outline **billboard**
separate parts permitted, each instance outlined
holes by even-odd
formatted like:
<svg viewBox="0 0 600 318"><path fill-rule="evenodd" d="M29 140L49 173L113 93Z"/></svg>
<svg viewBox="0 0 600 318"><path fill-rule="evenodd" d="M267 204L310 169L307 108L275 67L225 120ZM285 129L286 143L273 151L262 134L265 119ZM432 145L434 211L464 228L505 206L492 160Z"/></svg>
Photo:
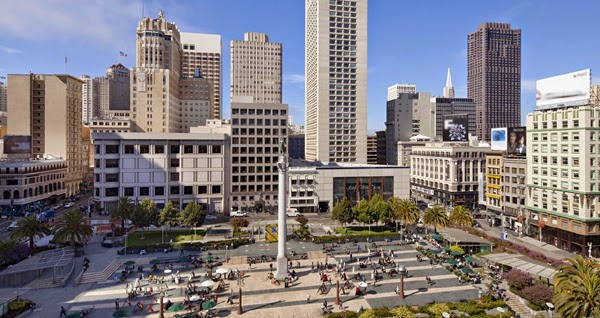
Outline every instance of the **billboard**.
<svg viewBox="0 0 600 318"><path fill-rule="evenodd" d="M31 154L31 136L6 135L4 138L4 154Z"/></svg>
<svg viewBox="0 0 600 318"><path fill-rule="evenodd" d="M468 141L469 134L468 127L468 116L464 115L448 116L444 116L444 121L442 141L452 141L457 142Z"/></svg>
<svg viewBox="0 0 600 318"><path fill-rule="evenodd" d="M514 127L512 128L508 128L507 132L508 136L507 149L507 154L515 155L519 155L526 156L526 127Z"/></svg>
<svg viewBox="0 0 600 318"><path fill-rule="evenodd" d="M560 75L543 79L536 81L536 102L537 110L541 110L569 106L585 105L589 104L591 79L591 69L587 69L579 71Z"/></svg>
<svg viewBox="0 0 600 318"><path fill-rule="evenodd" d="M491 129L491 150L506 151L507 149L507 128L495 128Z"/></svg>

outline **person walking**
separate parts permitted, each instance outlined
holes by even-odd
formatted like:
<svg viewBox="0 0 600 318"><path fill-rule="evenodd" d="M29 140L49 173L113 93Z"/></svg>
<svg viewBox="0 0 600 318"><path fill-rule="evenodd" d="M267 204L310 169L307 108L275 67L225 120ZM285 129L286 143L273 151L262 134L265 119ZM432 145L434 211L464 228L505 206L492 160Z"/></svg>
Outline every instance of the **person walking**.
<svg viewBox="0 0 600 318"><path fill-rule="evenodd" d="M184 254L184 250L182 247L180 250L180 256L183 256Z"/></svg>
<svg viewBox="0 0 600 318"><path fill-rule="evenodd" d="M61 318L64 316L62 315L67 316L67 312L65 308L63 307L65 306L61 306L60 315Z"/></svg>
<svg viewBox="0 0 600 318"><path fill-rule="evenodd" d="M115 302L115 310L119 310L120 306L119 305L119 299L116 299Z"/></svg>
<svg viewBox="0 0 600 318"><path fill-rule="evenodd" d="M305 299L307 299L307 303L311 303L310 302L311 297L310 294L307 294L307 298Z"/></svg>

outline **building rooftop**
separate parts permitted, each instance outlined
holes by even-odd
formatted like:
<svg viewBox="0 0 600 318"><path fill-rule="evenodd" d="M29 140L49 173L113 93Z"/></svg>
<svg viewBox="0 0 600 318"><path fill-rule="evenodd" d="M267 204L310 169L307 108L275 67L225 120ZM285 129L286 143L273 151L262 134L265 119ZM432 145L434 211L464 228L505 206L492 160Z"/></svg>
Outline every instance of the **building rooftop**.
<svg viewBox="0 0 600 318"><path fill-rule="evenodd" d="M150 133L141 132L123 133L101 132L92 132L92 140L223 140L226 138L226 134L220 133Z"/></svg>
<svg viewBox="0 0 600 318"><path fill-rule="evenodd" d="M60 163L66 163L66 160L61 158L55 158L54 157L50 158L30 159L18 160L12 159L8 160L4 159L0 161L0 167L20 167L33 166L45 164Z"/></svg>
<svg viewBox="0 0 600 318"><path fill-rule="evenodd" d="M315 162L307 161L300 159L290 159L290 169L295 169L308 168L312 167L322 169L346 169L350 168L357 169L380 169L384 168L389 169L408 169L408 167L392 165L361 164L353 163L346 163L324 162L317 161Z"/></svg>

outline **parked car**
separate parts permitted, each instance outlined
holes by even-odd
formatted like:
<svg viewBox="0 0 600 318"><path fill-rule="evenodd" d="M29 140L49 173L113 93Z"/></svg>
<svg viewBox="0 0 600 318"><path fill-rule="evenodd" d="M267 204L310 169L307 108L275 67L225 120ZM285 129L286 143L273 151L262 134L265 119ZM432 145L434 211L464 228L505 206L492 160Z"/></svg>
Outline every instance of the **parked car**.
<svg viewBox="0 0 600 318"><path fill-rule="evenodd" d="M64 207L67 208L73 207L75 204L73 202L69 202L65 204Z"/></svg>
<svg viewBox="0 0 600 318"><path fill-rule="evenodd" d="M11 231L13 229L17 227L17 223L16 221L12 221L10 225L7 227L7 231Z"/></svg>
<svg viewBox="0 0 600 318"><path fill-rule="evenodd" d="M230 217L248 217L248 214L246 212L238 211L233 211L231 212L230 213Z"/></svg>
<svg viewBox="0 0 600 318"><path fill-rule="evenodd" d="M217 218L217 216L213 215L206 215L205 219L208 220L216 220Z"/></svg>
<svg viewBox="0 0 600 318"><path fill-rule="evenodd" d="M58 204L53 207L52 208L53 210L57 210L63 207L61 206L63 205Z"/></svg>

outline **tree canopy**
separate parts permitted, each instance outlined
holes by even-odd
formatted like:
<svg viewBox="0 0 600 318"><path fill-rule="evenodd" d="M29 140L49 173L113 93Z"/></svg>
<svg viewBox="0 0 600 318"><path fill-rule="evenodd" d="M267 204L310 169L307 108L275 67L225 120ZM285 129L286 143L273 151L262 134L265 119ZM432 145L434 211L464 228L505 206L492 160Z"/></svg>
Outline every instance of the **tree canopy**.
<svg viewBox="0 0 600 318"><path fill-rule="evenodd" d="M335 205L332 212L331 218L340 222L343 226L346 224L353 222L356 217L355 212L346 196Z"/></svg>
<svg viewBox="0 0 600 318"><path fill-rule="evenodd" d="M206 215L201 205L199 205L194 202L189 202L184 209L180 215L179 221L181 225L188 227L198 227L202 225L205 219Z"/></svg>
<svg viewBox="0 0 600 318"><path fill-rule="evenodd" d="M179 212L172 201L168 201L164 208L163 209L160 213L159 222L162 225L170 227L175 226L177 226L179 221Z"/></svg>
<svg viewBox="0 0 600 318"><path fill-rule="evenodd" d="M123 196L118 199L116 207L112 210L111 215L111 219L117 221L121 221L121 227L125 229L125 220L130 219L132 213L134 208L132 200L128 197Z"/></svg>
<svg viewBox="0 0 600 318"><path fill-rule="evenodd" d="M11 238L15 240L19 240L24 238L28 238L30 248L33 248L34 244L34 239L43 237L51 232L45 223L41 223L34 214L23 218L17 221L16 227L12 230L11 234Z"/></svg>
<svg viewBox="0 0 600 318"><path fill-rule="evenodd" d="M84 216L77 211L68 211L60 218L54 238L56 242L74 247L82 245L93 235L93 230L91 225L86 224Z"/></svg>

